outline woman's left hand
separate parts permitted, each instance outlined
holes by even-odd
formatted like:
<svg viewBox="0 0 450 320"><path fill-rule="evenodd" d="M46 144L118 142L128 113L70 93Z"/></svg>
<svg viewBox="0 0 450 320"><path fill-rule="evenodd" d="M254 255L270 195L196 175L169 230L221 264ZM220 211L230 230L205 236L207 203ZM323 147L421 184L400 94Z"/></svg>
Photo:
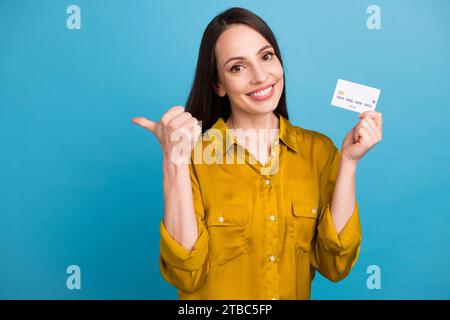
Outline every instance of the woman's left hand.
<svg viewBox="0 0 450 320"><path fill-rule="evenodd" d="M347 162L356 166L357 162L376 144L382 139L382 114L379 112L371 111L367 111L360 114L359 115L360 120L346 136L342 144L341 159L343 162Z"/></svg>

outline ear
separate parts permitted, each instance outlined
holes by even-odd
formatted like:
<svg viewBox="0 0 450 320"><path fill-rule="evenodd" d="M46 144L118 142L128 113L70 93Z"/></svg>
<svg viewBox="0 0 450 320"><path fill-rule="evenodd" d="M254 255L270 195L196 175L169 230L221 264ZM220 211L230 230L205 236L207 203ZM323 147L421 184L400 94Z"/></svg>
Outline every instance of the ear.
<svg viewBox="0 0 450 320"><path fill-rule="evenodd" d="M223 88L220 83L218 84L213 85L214 90L220 97L224 97L226 94L225 90Z"/></svg>

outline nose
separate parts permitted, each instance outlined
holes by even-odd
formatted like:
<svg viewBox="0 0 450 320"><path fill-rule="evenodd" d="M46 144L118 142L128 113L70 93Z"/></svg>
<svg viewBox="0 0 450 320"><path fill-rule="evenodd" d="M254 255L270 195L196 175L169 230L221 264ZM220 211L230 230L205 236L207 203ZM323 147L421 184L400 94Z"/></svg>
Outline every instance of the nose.
<svg viewBox="0 0 450 320"><path fill-rule="evenodd" d="M267 71L260 65L255 65L253 69L253 72L252 83L264 83L267 81L268 77Z"/></svg>

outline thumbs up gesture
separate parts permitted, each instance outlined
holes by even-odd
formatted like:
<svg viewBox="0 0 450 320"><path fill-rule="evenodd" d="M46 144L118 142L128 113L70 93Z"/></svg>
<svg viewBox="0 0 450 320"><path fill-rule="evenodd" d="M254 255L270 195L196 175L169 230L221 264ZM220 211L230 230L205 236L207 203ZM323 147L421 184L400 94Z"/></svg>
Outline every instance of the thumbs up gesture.
<svg viewBox="0 0 450 320"><path fill-rule="evenodd" d="M164 159L169 159L174 163L178 165L188 163L189 157L201 133L201 127L197 119L192 116L189 112L185 112L185 108L182 106L174 106L167 111L161 118L159 121L155 122L143 117L137 117L132 119L133 122L153 133L160 143L163 153Z"/></svg>

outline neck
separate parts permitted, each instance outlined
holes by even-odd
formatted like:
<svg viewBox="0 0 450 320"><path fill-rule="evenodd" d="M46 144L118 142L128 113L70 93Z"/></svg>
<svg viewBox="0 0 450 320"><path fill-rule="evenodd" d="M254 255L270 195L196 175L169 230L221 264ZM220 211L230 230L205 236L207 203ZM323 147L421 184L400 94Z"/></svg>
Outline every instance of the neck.
<svg viewBox="0 0 450 320"><path fill-rule="evenodd" d="M228 129L245 129L243 130L252 129L266 129L269 131L272 129L279 129L279 120L277 116L272 112L264 114L256 114L258 115L250 114L239 114L239 115L234 112L233 111L228 119L227 118L226 124Z"/></svg>
<svg viewBox="0 0 450 320"><path fill-rule="evenodd" d="M242 129L245 131L249 129L256 130L260 135L260 129L263 129L263 136L261 141L258 137L257 145L252 145L258 149L256 150L251 148L252 143L248 141L248 137L237 135L237 139L239 143L247 148L248 147L253 154L259 159L262 164L265 164L268 157L271 153L271 147L273 140L277 138L279 130L279 118L272 112L265 114L252 115L246 114L238 114L232 112L229 118L227 119L226 124L227 129Z"/></svg>

